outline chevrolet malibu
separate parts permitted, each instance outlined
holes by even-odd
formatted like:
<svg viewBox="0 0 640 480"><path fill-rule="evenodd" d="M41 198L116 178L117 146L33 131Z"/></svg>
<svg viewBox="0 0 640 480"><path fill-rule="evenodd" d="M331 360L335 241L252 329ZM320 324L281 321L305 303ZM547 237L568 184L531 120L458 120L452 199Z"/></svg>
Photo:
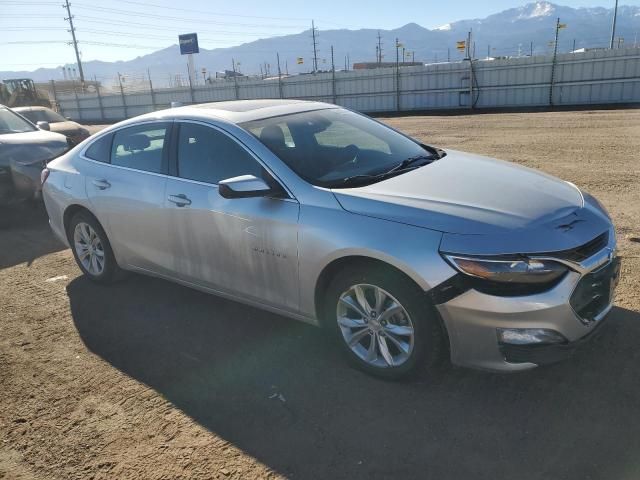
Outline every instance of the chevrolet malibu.
<svg viewBox="0 0 640 480"><path fill-rule="evenodd" d="M42 174L44 199L54 233L70 246L80 269L92 280L106 284L120 278L123 270L160 277L329 329L353 364L374 375L396 379L431 367L447 356L454 364L498 371L517 371L560 360L593 335L610 311L619 272L614 229L606 211L596 199L569 183L540 172L485 157L428 146L370 118L335 105L291 100L255 100L217 103L177 108L140 116L111 126L48 165Z"/></svg>

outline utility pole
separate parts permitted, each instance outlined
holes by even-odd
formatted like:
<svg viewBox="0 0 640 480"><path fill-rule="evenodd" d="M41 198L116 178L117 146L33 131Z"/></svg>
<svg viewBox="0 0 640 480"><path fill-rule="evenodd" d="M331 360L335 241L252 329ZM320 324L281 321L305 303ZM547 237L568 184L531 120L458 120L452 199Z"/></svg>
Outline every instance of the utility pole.
<svg viewBox="0 0 640 480"><path fill-rule="evenodd" d="M314 57L313 66L313 73L317 72L318 67L317 60L317 49L316 30L315 25L313 19L312 22L312 28L313 50Z"/></svg>
<svg viewBox="0 0 640 480"><path fill-rule="evenodd" d="M149 68L147 70L149 85L149 86L153 109L154 109L155 112L156 107L155 96L151 77ZM96 89L97 87L97 81L95 76L94 74L94 79L96 82ZM102 105L100 105L101 109L102 111ZM104 117L104 115L101 116Z"/></svg>
<svg viewBox="0 0 640 480"><path fill-rule="evenodd" d="M234 87L236 100L240 99L239 98L239 88L237 80L236 67L235 59L233 57L232 59L232 66L234 82Z"/></svg>
<svg viewBox="0 0 640 480"><path fill-rule="evenodd" d="M576 49L576 40L574 37L573 42L573 46L572 51L575 51Z"/></svg>
<svg viewBox="0 0 640 480"><path fill-rule="evenodd" d="M377 61L379 65L382 63L382 56L383 58L382 51L382 43L380 31L378 29L378 33L377 37L378 41L377 48L377 55L378 53Z"/></svg>
<svg viewBox="0 0 640 480"><path fill-rule="evenodd" d="M533 54L533 41L531 41L530 44L530 55L532 58Z"/></svg>
<svg viewBox="0 0 640 480"><path fill-rule="evenodd" d="M618 0L615 0L615 4L614 11L612 26L610 44L610 49L613 49L614 44L614 40L616 28L617 13L618 7Z"/></svg>
<svg viewBox="0 0 640 480"><path fill-rule="evenodd" d="M80 76L80 80L84 88L84 75L81 61L77 43L78 43L75 34L75 29L73 23L73 17L70 11L70 7L69 0L65 0L65 4L62 8L66 8L68 17L64 19L69 21L70 28L70 32L72 36L72 43L74 47L76 57Z"/></svg>
<svg viewBox="0 0 640 480"><path fill-rule="evenodd" d="M333 103L335 104L337 103L336 86L335 70L334 57L334 49L332 44L331 46L331 58L332 80L332 91Z"/></svg>
<svg viewBox="0 0 640 480"><path fill-rule="evenodd" d="M396 111L400 111L400 80L399 59L399 53L400 45L399 40L396 36L395 42L396 50Z"/></svg>
<svg viewBox="0 0 640 480"><path fill-rule="evenodd" d="M125 119L128 118L128 112L127 108L126 99L122 83L122 76L119 72L117 73L118 77L119 85L120 89L122 105L124 112Z"/></svg>
<svg viewBox="0 0 640 480"><path fill-rule="evenodd" d="M473 60L472 55L476 52L472 52L472 48L471 44L472 34L471 29L468 34L466 45L466 55L469 62L469 107L472 111L474 107L473 96L473 87L474 79ZM473 50L475 50L475 42L474 44Z"/></svg>
<svg viewBox="0 0 640 480"><path fill-rule="evenodd" d="M279 53L277 53L277 60L278 74L278 78L279 94L280 98L284 98L283 97L282 74L281 71Z"/></svg>
<svg viewBox="0 0 640 480"><path fill-rule="evenodd" d="M450 47L448 47L447 50L447 61L449 64L451 60L450 59Z"/></svg>
<svg viewBox="0 0 640 480"><path fill-rule="evenodd" d="M560 26L560 19L558 16L557 20L555 32L554 50L553 54L551 70L551 76L549 94L549 104L553 107L553 94L555 75L555 70L556 62L558 47L558 42Z"/></svg>

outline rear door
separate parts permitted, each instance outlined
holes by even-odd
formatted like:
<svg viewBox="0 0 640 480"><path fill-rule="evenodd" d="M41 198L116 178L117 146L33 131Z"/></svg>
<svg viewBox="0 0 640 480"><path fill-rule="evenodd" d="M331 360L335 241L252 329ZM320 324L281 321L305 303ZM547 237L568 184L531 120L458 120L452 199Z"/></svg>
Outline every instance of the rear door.
<svg viewBox="0 0 640 480"><path fill-rule="evenodd" d="M294 198L248 198L226 199L219 194L217 184L221 180L247 174L272 179L260 162L239 142L223 131L201 122L176 122L175 176L167 181L165 206L170 213L170 234L175 254L175 268L180 279L290 310L298 309L298 251L297 244L299 205Z"/></svg>
<svg viewBox="0 0 640 480"><path fill-rule="evenodd" d="M171 250L167 237L168 229L164 208L165 189L167 179L169 142L172 122L149 122L121 129L95 142L84 154L94 163L86 180L86 190L98 219L103 222L119 262L154 272L168 274L171 262ZM101 157L104 161L108 151L108 157L105 162L90 157ZM97 145L102 140L104 145Z"/></svg>

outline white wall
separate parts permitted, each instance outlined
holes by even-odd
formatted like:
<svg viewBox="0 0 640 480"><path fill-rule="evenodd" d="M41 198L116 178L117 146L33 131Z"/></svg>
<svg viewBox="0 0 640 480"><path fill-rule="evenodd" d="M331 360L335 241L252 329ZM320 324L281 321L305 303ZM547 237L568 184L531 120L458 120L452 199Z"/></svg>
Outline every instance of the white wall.
<svg viewBox="0 0 640 480"><path fill-rule="evenodd" d="M96 93L58 95L57 101L64 115L80 121L114 121L169 107L171 101L179 101L185 104L241 99L274 98L285 98L309 99L334 103L364 112L380 112L443 109L466 109L470 107L470 70L469 61L400 68L398 73L395 68L335 72L335 82L331 73L296 76L282 79L264 80L256 78L243 78L221 81L205 86L158 89L153 92L100 95ZM630 103L640 102L640 47L558 55L555 67L553 90L551 86L552 56L528 57L488 61L475 61L473 65L474 77L472 102L476 108L531 107L554 105L576 105Z"/></svg>

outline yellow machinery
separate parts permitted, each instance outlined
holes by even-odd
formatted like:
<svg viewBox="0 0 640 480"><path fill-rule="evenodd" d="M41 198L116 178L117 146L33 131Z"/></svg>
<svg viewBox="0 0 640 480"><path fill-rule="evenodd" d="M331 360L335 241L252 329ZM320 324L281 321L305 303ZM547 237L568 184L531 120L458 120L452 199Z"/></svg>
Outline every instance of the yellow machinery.
<svg viewBox="0 0 640 480"><path fill-rule="evenodd" d="M52 106L47 94L37 89L32 79L24 79L5 79L0 84L0 104L10 107L29 106L42 106L51 108Z"/></svg>

